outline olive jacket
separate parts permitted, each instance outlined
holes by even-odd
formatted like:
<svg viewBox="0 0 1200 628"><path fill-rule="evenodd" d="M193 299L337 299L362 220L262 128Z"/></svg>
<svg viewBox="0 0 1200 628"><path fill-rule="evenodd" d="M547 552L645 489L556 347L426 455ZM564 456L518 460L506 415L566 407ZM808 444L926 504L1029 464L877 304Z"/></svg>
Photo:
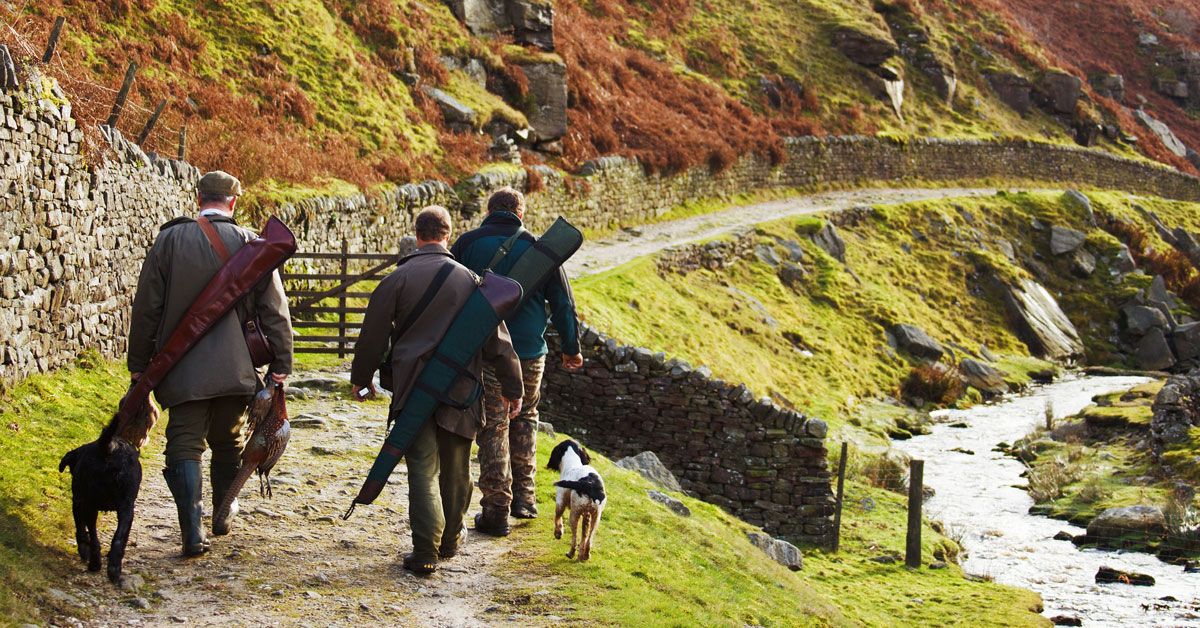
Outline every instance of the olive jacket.
<svg viewBox="0 0 1200 628"><path fill-rule="evenodd" d="M242 322L256 312L275 357L269 372L286 374L292 371L293 337L287 301L278 272L274 272L241 301L235 309L218 321L166 376L154 391L160 405L169 408L186 402L226 396L255 394L259 383L242 330ZM127 366L131 372L141 372L170 336L189 307L223 264L198 224L191 218L178 218L163 225L142 266L133 305L129 332ZM208 218L231 254L256 235L249 230L238 226L232 218L211 214Z"/></svg>
<svg viewBox="0 0 1200 628"><path fill-rule="evenodd" d="M398 268L382 280L371 296L356 345L351 374L351 384L366 387L385 358L396 329L406 321L444 264L453 264L454 268L425 309L396 340L392 355L393 413L402 407L422 369L447 332L454 316L476 289L477 275L454 260L445 247L438 244L428 244L404 258ZM506 326L502 321L468 368L479 378L485 361L495 369L504 397L517 400L523 393L522 372ZM439 426L462 437L474 439L486 419L481 398L465 410L440 405L434 417ZM458 382L464 391L455 390L456 397L470 388L469 382Z"/></svg>

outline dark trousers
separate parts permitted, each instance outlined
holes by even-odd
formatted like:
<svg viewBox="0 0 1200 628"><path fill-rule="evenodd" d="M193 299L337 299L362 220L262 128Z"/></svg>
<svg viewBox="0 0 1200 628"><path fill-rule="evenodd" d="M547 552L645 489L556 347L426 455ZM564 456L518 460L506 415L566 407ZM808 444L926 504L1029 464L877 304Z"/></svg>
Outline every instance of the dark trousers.
<svg viewBox="0 0 1200 628"><path fill-rule="evenodd" d="M188 402L169 408L166 430L167 442L165 452L167 466L186 460L200 460L206 448L211 447L213 451L213 464L238 464L243 446L242 429L245 411L251 397L238 395Z"/></svg>
<svg viewBox="0 0 1200 628"><path fill-rule="evenodd" d="M409 511L414 557L419 561L436 562L439 548L443 546L457 546L465 517L470 504L473 488L470 477L470 451L472 441L441 428L431 418L420 430L405 455L409 486Z"/></svg>

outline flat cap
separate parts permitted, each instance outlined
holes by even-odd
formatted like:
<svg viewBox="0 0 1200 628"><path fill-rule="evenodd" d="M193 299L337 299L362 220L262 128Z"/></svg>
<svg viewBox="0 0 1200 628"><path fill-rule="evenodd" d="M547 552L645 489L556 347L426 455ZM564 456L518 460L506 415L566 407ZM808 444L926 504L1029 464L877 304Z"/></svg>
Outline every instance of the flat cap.
<svg viewBox="0 0 1200 628"><path fill-rule="evenodd" d="M242 192L240 181L235 177L225 172L218 170L209 172L203 175L198 182L197 189L198 194L204 196L240 196Z"/></svg>

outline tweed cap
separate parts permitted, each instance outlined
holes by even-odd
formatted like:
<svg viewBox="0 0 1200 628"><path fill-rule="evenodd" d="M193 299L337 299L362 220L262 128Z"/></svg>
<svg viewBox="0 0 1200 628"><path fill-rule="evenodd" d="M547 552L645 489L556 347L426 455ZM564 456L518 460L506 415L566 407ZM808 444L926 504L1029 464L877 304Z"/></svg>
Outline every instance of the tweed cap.
<svg viewBox="0 0 1200 628"><path fill-rule="evenodd" d="M202 196L240 196L242 192L240 181L235 177L225 172L218 170L209 172L203 175L199 181L197 187L198 194Z"/></svg>

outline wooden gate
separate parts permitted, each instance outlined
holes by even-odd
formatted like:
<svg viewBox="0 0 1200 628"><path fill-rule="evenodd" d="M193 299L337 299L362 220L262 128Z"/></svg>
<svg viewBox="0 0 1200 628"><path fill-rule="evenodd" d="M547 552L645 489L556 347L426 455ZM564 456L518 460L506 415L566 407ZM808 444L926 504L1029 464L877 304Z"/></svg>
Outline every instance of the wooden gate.
<svg viewBox="0 0 1200 628"><path fill-rule="evenodd" d="M401 253L349 253L347 243L343 241L340 252L297 252L280 275L287 286L293 327L297 330L294 352L299 353L315 353L336 354L342 358L352 353L370 294L369 290L352 290L358 283L378 281L390 273L401 257ZM288 272L288 267L304 266L306 260L318 262L307 266L337 267L339 272ZM369 264L367 270L354 270Z"/></svg>

